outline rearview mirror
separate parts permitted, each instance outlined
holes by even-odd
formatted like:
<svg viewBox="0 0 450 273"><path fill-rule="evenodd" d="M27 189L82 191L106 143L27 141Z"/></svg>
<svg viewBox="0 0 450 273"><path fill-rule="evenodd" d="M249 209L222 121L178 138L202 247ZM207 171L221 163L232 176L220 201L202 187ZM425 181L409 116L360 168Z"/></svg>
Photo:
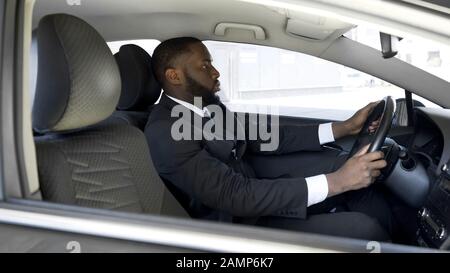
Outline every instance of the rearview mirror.
<svg viewBox="0 0 450 273"><path fill-rule="evenodd" d="M402 40L402 38L394 36L381 32L380 33L380 38L382 53L383 58L385 58L385 59L394 57L397 53L397 43Z"/></svg>

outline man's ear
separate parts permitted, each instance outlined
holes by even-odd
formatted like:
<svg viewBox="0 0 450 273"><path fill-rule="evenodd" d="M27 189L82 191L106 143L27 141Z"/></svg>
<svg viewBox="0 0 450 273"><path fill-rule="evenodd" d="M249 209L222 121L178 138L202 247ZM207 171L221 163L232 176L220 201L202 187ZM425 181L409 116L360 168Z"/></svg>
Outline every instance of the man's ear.
<svg viewBox="0 0 450 273"><path fill-rule="evenodd" d="M181 74L180 76L180 71L174 68L170 68L165 71L165 75L167 82L171 84L172 85L181 85L182 83Z"/></svg>

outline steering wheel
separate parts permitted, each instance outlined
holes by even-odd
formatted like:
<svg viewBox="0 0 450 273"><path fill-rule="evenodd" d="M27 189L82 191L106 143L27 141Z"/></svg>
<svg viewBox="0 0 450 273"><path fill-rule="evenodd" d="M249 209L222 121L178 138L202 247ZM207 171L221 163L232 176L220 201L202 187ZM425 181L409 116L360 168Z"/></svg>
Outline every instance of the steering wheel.
<svg viewBox="0 0 450 273"><path fill-rule="evenodd" d="M370 114L366 120L349 154L348 158L352 157L356 153L365 146L370 143L368 153L380 150L383 144L390 129L392 122L395 108L393 98L388 96L382 99L375 107ZM368 129L372 123L379 119L381 120L377 129L374 133L370 133Z"/></svg>

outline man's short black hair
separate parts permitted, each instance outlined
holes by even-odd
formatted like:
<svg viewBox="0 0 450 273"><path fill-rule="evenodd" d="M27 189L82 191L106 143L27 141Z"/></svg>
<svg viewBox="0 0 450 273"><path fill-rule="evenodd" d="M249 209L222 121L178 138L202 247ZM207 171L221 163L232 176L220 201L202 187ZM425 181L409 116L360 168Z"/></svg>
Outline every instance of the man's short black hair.
<svg viewBox="0 0 450 273"><path fill-rule="evenodd" d="M165 72L167 69L175 66L176 59L181 55L189 51L189 46L202 41L198 39L193 37L179 37L166 40L158 45L154 51L152 59L152 68L156 78L163 88L164 87L165 81Z"/></svg>

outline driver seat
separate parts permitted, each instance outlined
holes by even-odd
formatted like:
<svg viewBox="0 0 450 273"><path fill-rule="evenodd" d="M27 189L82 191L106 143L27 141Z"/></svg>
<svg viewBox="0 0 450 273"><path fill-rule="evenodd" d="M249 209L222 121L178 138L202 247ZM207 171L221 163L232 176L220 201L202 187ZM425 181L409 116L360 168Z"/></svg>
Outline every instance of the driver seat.
<svg viewBox="0 0 450 273"><path fill-rule="evenodd" d="M190 217L167 189L153 166L144 134L136 127L122 123L101 123L113 113L119 100L121 88L120 73L114 57L103 39L97 31L84 21L74 16L63 14L45 16L39 23L37 31L38 53L39 60L35 100L33 107L33 128L42 135L35 138L40 186L44 201L97 208L139 213L171 215L181 217Z"/></svg>

